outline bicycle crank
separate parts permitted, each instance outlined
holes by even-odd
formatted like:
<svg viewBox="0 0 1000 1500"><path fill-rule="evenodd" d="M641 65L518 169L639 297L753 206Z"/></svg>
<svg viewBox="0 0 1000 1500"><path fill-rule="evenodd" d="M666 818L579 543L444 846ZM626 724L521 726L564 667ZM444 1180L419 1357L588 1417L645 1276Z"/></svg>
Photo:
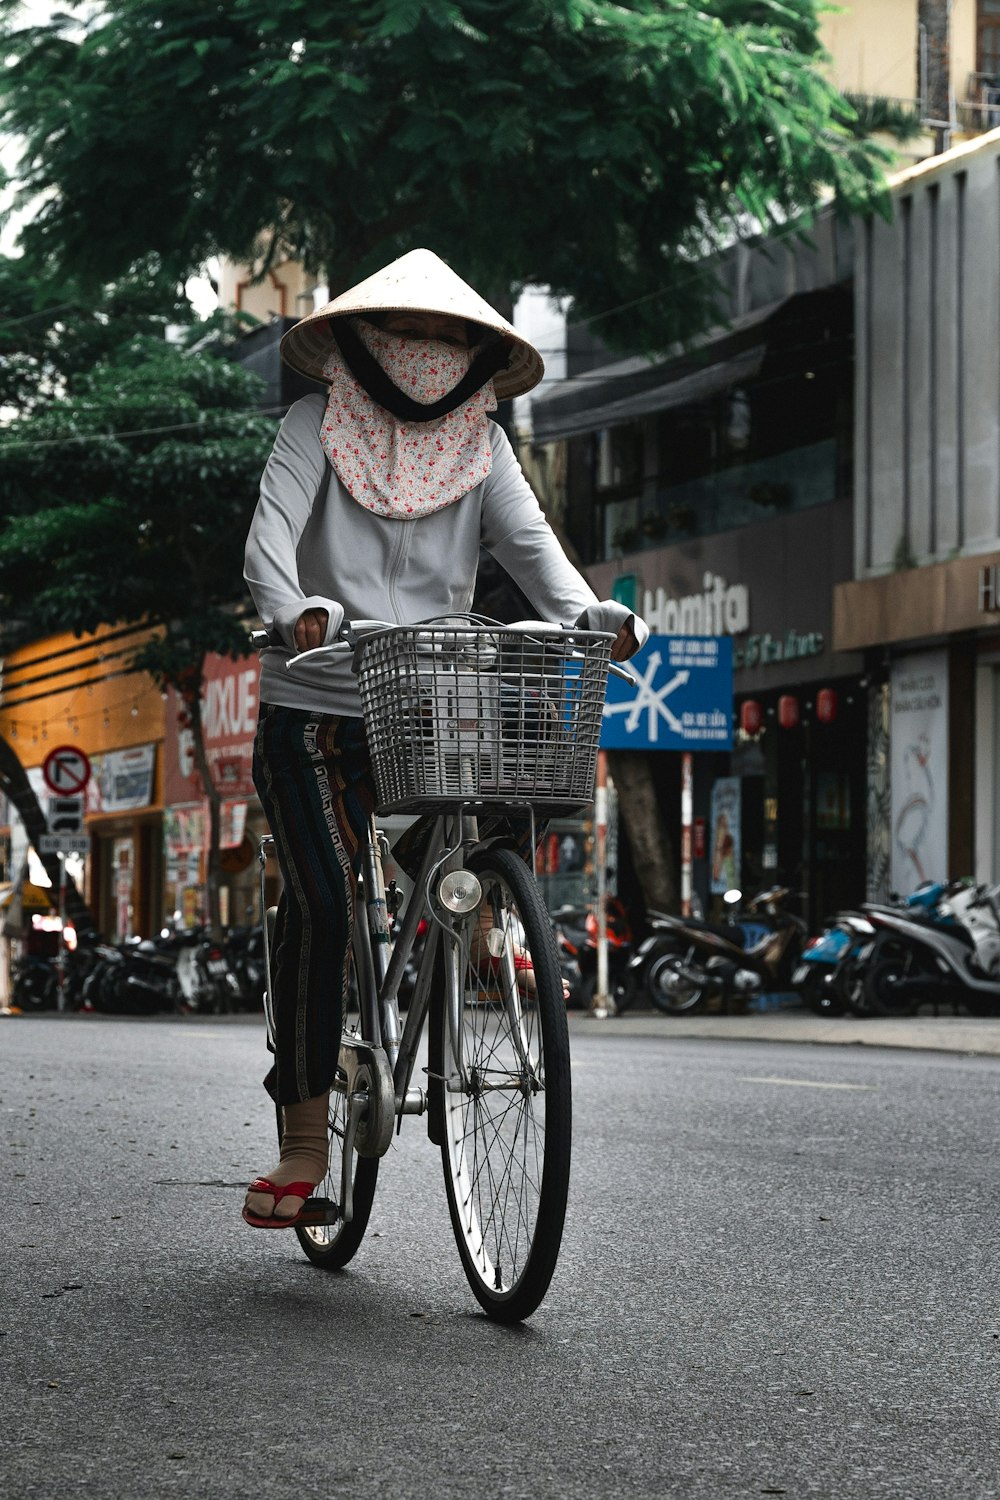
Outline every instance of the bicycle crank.
<svg viewBox="0 0 1000 1500"><path fill-rule="evenodd" d="M395 1121L395 1093L392 1075L385 1049L344 1037L341 1044L339 1063L345 1074L349 1117L356 1128L352 1133L354 1146L359 1156L373 1158L383 1156L391 1142Z"/></svg>

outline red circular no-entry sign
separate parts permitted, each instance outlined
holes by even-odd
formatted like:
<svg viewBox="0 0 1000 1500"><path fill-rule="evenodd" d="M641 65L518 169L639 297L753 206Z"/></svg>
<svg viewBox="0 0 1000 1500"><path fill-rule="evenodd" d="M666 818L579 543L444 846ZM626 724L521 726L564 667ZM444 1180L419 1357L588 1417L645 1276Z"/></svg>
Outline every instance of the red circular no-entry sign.
<svg viewBox="0 0 1000 1500"><path fill-rule="evenodd" d="M75 746L59 746L50 751L46 757L42 767L44 779L49 789L56 794L67 795L82 792L90 779L91 771L90 760L84 751Z"/></svg>

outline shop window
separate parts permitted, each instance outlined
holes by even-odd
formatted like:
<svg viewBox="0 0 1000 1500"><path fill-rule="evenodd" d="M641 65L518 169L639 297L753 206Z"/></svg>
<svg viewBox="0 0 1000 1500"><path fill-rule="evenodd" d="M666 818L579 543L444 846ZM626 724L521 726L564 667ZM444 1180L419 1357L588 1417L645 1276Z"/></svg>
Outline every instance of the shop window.
<svg viewBox="0 0 1000 1500"><path fill-rule="evenodd" d="M977 19L977 72L982 76L1000 84L1000 0L979 0Z"/></svg>
<svg viewBox="0 0 1000 1500"><path fill-rule="evenodd" d="M641 485L643 470L643 435L641 425L635 423L601 430L594 435L595 449L595 487L599 493L636 489Z"/></svg>

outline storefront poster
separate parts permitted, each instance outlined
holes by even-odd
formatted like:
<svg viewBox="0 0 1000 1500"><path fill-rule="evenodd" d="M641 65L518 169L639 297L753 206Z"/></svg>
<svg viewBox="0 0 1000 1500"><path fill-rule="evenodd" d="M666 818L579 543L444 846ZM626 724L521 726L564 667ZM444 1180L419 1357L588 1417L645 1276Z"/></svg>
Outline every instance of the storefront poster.
<svg viewBox="0 0 1000 1500"><path fill-rule="evenodd" d="M134 846L131 837L113 840L112 849L113 892L115 915L115 942L122 942L132 935L134 862Z"/></svg>
<svg viewBox="0 0 1000 1500"><path fill-rule="evenodd" d="M740 832L741 816L741 780L737 777L719 778L714 782L711 795L711 864L710 889L713 894L722 894L738 886L741 861Z"/></svg>
<svg viewBox="0 0 1000 1500"><path fill-rule="evenodd" d="M910 655L894 663L891 676L890 759L891 771L892 887L903 896L912 893L923 881L944 879L947 875L948 687L946 651Z"/></svg>
<svg viewBox="0 0 1000 1500"><path fill-rule="evenodd" d="M152 803L156 745L148 744L104 753L91 758L92 772L86 791L88 814L112 813L145 808Z"/></svg>

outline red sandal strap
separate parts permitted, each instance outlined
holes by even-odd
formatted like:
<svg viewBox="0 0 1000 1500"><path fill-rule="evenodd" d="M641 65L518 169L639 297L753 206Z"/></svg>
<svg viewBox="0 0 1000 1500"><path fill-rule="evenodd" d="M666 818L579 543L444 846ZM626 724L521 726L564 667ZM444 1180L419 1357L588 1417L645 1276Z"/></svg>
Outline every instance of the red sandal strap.
<svg viewBox="0 0 1000 1500"><path fill-rule="evenodd" d="M275 1200L275 1207L285 1196L297 1196L307 1200L313 1195L316 1185L308 1182L294 1182L283 1185L276 1184L265 1178L257 1178L250 1183L247 1192L271 1194Z"/></svg>

